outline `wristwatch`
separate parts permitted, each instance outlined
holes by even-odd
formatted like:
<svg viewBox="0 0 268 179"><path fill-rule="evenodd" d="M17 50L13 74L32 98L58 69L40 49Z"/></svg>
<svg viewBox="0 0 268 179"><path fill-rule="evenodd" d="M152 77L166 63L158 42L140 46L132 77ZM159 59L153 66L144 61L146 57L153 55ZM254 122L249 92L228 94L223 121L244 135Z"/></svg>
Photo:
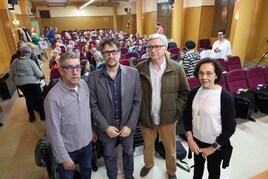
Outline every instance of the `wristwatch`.
<svg viewBox="0 0 268 179"><path fill-rule="evenodd" d="M219 144L215 142L212 144L212 149L213 147L216 151L219 147Z"/></svg>

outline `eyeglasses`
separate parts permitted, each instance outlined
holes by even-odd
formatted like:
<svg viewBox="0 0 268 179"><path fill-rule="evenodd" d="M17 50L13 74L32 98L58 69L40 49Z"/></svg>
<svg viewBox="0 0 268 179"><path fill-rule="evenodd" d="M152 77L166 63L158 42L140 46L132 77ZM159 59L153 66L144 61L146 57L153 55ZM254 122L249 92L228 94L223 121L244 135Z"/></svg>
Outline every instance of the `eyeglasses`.
<svg viewBox="0 0 268 179"><path fill-rule="evenodd" d="M102 51L102 54L105 56L110 56L111 53L113 56L118 54L119 50L117 48L116 50L106 51Z"/></svg>
<svg viewBox="0 0 268 179"><path fill-rule="evenodd" d="M212 72L204 72L206 73L202 72L198 72L198 76L200 77L204 77L206 75L207 77L211 77L216 73Z"/></svg>
<svg viewBox="0 0 268 179"><path fill-rule="evenodd" d="M223 36L223 34L219 33L220 34L216 34L219 36Z"/></svg>
<svg viewBox="0 0 268 179"><path fill-rule="evenodd" d="M61 68L65 69L69 72L73 72L74 70L79 71L81 71L82 65L77 65L75 66L69 65L65 66L61 66Z"/></svg>
<svg viewBox="0 0 268 179"><path fill-rule="evenodd" d="M151 45L147 46L148 51L149 50L151 50L156 49L154 50L159 51L161 48L167 46L165 45L158 45L152 46Z"/></svg>

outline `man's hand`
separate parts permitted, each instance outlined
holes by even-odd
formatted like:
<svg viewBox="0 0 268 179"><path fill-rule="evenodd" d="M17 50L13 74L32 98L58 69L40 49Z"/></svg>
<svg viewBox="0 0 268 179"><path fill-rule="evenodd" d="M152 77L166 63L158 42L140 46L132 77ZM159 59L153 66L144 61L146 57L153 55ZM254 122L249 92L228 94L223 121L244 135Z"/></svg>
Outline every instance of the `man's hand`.
<svg viewBox="0 0 268 179"><path fill-rule="evenodd" d="M97 140L97 134L94 130L93 133L92 131L93 135L92 140L94 144Z"/></svg>
<svg viewBox="0 0 268 179"><path fill-rule="evenodd" d="M131 128L129 128L129 127L125 125L121 130L120 132L119 132L121 137L125 137L129 136L131 132Z"/></svg>
<svg viewBox="0 0 268 179"><path fill-rule="evenodd" d="M109 126L105 131L110 138L114 138L118 136L120 134L118 129L117 128L113 126Z"/></svg>
<svg viewBox="0 0 268 179"><path fill-rule="evenodd" d="M72 159L69 159L63 162L63 166L65 170L74 170L75 169L75 165Z"/></svg>

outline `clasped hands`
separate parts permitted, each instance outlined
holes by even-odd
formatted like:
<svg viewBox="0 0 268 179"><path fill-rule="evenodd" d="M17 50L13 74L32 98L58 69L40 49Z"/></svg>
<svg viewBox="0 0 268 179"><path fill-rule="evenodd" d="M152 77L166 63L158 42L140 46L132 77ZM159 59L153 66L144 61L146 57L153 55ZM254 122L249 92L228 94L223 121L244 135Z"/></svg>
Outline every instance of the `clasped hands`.
<svg viewBox="0 0 268 179"><path fill-rule="evenodd" d="M114 138L119 136L121 137L125 137L129 136L131 132L131 128L127 127L128 126L123 126L123 127L119 132L119 128L118 130L117 128L113 126L109 126L105 131L110 138Z"/></svg>

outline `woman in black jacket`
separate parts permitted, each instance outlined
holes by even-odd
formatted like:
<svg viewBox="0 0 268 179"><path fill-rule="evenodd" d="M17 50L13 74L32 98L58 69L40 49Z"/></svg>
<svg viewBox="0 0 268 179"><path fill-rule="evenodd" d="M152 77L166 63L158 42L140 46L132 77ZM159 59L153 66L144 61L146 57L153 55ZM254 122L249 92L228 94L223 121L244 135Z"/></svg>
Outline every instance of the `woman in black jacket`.
<svg viewBox="0 0 268 179"><path fill-rule="evenodd" d="M200 61L196 66L194 73L195 77L199 79L201 86L192 90L189 94L185 110L184 111L184 122L188 144L192 152L194 152L194 179L201 179L203 175L205 161L207 160L207 166L209 175L209 179L220 179L220 164L230 144L229 138L232 136L235 131L236 126L234 100L233 96L226 90L221 87L218 83L221 79L222 73L222 69L217 61L209 58L207 58Z"/></svg>

